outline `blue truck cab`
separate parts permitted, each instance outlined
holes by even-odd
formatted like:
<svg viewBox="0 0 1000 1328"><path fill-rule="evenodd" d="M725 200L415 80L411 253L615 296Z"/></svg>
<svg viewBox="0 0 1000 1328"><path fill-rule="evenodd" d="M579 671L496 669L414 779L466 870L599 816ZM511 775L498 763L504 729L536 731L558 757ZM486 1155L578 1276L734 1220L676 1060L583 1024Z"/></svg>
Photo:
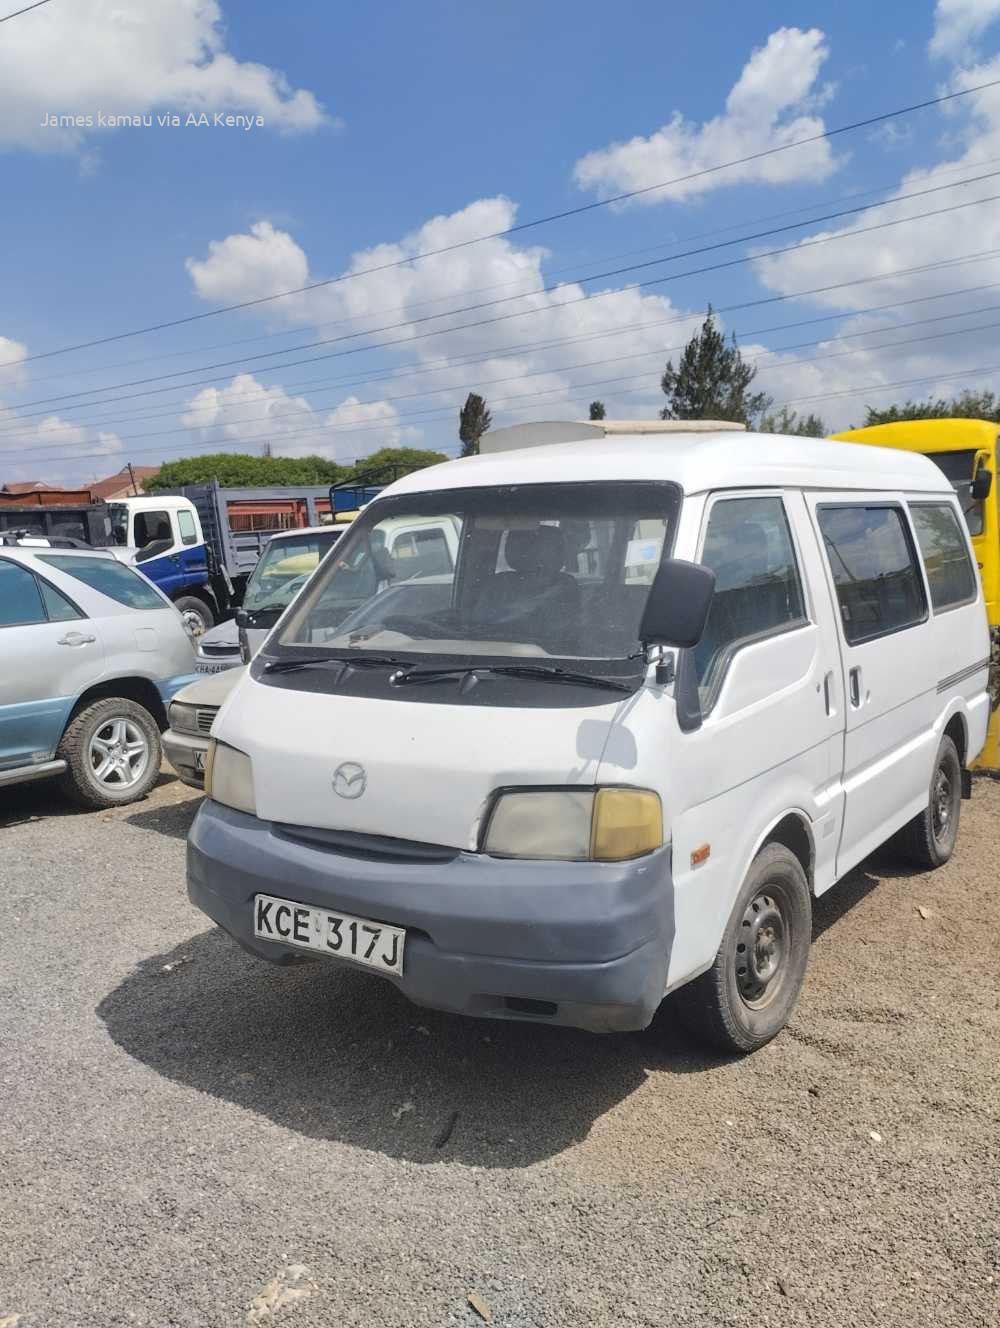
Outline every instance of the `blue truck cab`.
<svg viewBox="0 0 1000 1328"><path fill-rule="evenodd" d="M131 562L176 605L196 635L213 625L211 574L208 549L197 509L188 498L169 495L133 497L109 505L114 542L129 549Z"/></svg>

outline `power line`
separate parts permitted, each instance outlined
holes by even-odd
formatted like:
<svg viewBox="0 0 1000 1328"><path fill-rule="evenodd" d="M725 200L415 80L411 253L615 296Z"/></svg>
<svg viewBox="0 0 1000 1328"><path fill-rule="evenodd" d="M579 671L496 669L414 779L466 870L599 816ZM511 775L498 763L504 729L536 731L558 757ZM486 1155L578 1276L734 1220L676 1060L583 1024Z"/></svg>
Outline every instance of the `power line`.
<svg viewBox="0 0 1000 1328"><path fill-rule="evenodd" d="M0 23L5 22L38 8L50 2L50 0L35 0L35 3L29 5L23 8L0 17Z"/></svg>
<svg viewBox="0 0 1000 1328"><path fill-rule="evenodd" d="M935 323L1000 311L1000 305L989 306L919 319L887 327L866 329L831 337L764 350L743 358L753 362L770 355L777 355L814 346L828 345ZM551 374L557 374L644 358L660 357L684 350L684 345L680 345L564 365L553 366L531 372L512 374L479 382L477 386L485 388ZM866 350L890 350L897 345L906 345L929 340L938 340L994 328L1000 324L990 323L922 337L896 339L883 343L828 355L799 358L796 363L816 362ZM354 402L350 409L355 410L386 401L390 404L454 392L463 393L466 387L444 385L388 398L378 398ZM252 424L314 415L312 408L300 409L238 417L227 414L222 424L227 426ZM184 427L123 436L121 440L125 445L148 438L169 437L188 433L194 429L214 427L210 421L203 425L188 422ZM765 328L744 330L739 336L746 338L791 330L817 320L802 320L794 323ZM0 449L0 455L40 451L44 454L45 444L24 448L12 447ZM79 446L96 445L100 439L81 439ZM315 428L329 428L329 425L318 424L300 432L313 432ZM297 436L294 430L284 436Z"/></svg>
<svg viewBox="0 0 1000 1328"><path fill-rule="evenodd" d="M1000 85L997 79L902 107L709 167L668 180L521 223L501 230L332 278L234 304L40 353L21 360L21 364L174 327L271 302L275 300L346 282L468 247L613 205L803 146L948 102Z"/></svg>
<svg viewBox="0 0 1000 1328"><path fill-rule="evenodd" d="M334 426L318 423L304 429L287 431L277 435L278 441L309 435L328 433L335 438L376 429L391 428L415 419L453 418L455 407L435 407L395 415L391 421L381 420ZM935 341L1000 327L1000 321L921 337L901 338L875 346L864 346L817 356L793 357L783 361L781 367L818 363L868 351L891 350L896 347ZM507 406L512 401L523 401L565 396L580 392L589 392L596 388L627 383L642 383L642 392L650 389L650 378L648 372L640 375L622 375L579 383L572 383L506 398L497 398L491 403L495 406ZM789 351L867 335L874 335L873 331L846 334L843 338L834 338L765 350L744 358L752 362L771 356L779 356ZM670 347L662 351L643 352L638 354L565 366L560 370L540 372L566 372L660 354L668 353ZM273 430L268 429L261 433L231 438L229 442L236 446L274 441L276 436ZM75 453L69 456L48 456L46 460L59 461L73 460L108 454L106 449L93 453ZM513 375L482 384L486 386L518 381L538 374ZM130 456L162 451L162 444L150 448L130 449ZM982 310L968 311L964 316L973 316L979 312L996 312L1000 307L995 305ZM210 446L219 447L220 441L212 443L193 444L189 450ZM922 325L936 320L915 320L912 326ZM128 443L144 435L136 435L120 441ZM426 393L414 393L414 397L434 395L433 391ZM853 395L851 390L838 395ZM359 407L373 402L358 402ZM39 449L23 449L32 453ZM462 388L451 389L460 392Z"/></svg>
<svg viewBox="0 0 1000 1328"><path fill-rule="evenodd" d="M908 222L932 217L997 200L999 195L952 205L925 213L883 222L835 235L822 236L784 248L746 256L722 263L633 284L631 289L641 289L671 281L822 244L836 242ZM582 277L574 284L602 280L738 244L752 242L793 229L863 212L884 204L868 204L840 210L814 218L807 222L792 223L685 251L667 258L647 261ZM279 353L287 354L415 326L442 318L493 307L529 297L518 295L458 307L445 313L429 315L290 347ZM17 410L25 406L50 406L106 391L158 382L187 373L249 365L255 360L268 358L270 351L258 355L205 365L57 396L13 404ZM439 328L370 347L354 347L347 350L301 360L261 366L262 371L274 371L371 349L378 349L525 316L540 312L543 308L533 308L515 313L451 327ZM902 195L890 201L895 203L994 178L1000 173L995 171L964 180ZM593 301L622 293L617 288L579 296L562 302L560 308L588 300ZM549 294L561 288L565 283L556 283L532 294ZM216 379L208 379L180 385L187 387L203 385ZM91 404L104 404L132 397L118 397ZM74 408L87 404L76 402ZM135 393L134 398L148 393Z"/></svg>
<svg viewBox="0 0 1000 1328"><path fill-rule="evenodd" d="M184 350L172 351L74 370L65 370L41 376L32 375L32 383L39 383L105 372L118 368L184 357L287 337L312 330L318 332L358 322L362 317L380 317L406 308L419 309L443 303L454 297L447 295L413 302L410 306L398 304L332 321L300 324L278 331L227 340ZM705 231L689 233L668 242L608 254L606 262L660 251L694 241L732 232L747 224L759 224L814 212L816 207L893 192L898 186L896 181L869 189L849 192L813 204L757 216L751 219ZM512 280L469 289L465 294L472 295L524 285L524 276ZM966 167L951 166L927 172L921 177L924 181L960 174ZM550 269L547 276L552 277L575 271L578 265L572 263ZM981 168L1000 164L1000 156L980 159L976 165ZM524 297L542 293L543 287L536 284L520 293ZM805 218L803 225L811 225L815 218ZM679 255L665 255L664 262ZM884 205L890 204L893 199L884 199ZM289 353L291 348L273 353ZM7 364L22 363L8 360Z"/></svg>

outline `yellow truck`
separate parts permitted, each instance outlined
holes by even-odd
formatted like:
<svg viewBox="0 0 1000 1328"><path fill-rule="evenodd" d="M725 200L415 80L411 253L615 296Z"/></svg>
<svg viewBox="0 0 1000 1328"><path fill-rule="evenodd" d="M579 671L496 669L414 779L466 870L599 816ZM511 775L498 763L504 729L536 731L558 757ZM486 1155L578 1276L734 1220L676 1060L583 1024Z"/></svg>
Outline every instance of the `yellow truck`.
<svg viewBox="0 0 1000 1328"><path fill-rule="evenodd" d="M990 689L993 708L987 743L976 765L980 768L1000 770L1000 515L996 482L999 424L990 421L950 418L902 421L852 430L833 435L838 440L920 452L932 459L946 475L957 493L966 518L981 577L991 633L991 654Z"/></svg>

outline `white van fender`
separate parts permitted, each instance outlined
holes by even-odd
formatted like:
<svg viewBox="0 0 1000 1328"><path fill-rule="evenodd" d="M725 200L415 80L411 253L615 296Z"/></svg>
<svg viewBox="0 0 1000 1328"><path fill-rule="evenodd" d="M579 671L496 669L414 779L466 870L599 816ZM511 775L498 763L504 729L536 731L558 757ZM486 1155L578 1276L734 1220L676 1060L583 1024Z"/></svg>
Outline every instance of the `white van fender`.
<svg viewBox="0 0 1000 1328"><path fill-rule="evenodd" d="M808 813L802 807L792 807L772 819L755 843L740 880L741 885L754 860L763 847L770 842L778 842L787 846L799 860L807 877L811 893L815 893L815 875L816 851L814 825Z"/></svg>
<svg viewBox="0 0 1000 1328"><path fill-rule="evenodd" d="M968 703L963 696L952 696L938 717L933 727L933 731L936 741L934 748L935 754L942 738L948 730L955 737L957 728L961 728L960 741L956 742L963 768L978 755L978 750L974 751L970 749L970 742L975 745L975 732L976 726L970 715ZM982 737L985 742L985 729ZM927 771L930 779L931 770Z"/></svg>

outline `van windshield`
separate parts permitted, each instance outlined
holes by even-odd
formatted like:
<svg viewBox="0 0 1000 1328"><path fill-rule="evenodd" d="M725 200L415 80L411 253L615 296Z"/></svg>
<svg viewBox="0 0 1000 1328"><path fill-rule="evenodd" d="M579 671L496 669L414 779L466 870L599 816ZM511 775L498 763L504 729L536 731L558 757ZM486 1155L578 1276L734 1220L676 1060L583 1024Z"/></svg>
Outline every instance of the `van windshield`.
<svg viewBox="0 0 1000 1328"><path fill-rule="evenodd" d="M595 482L458 489L378 499L362 514L297 602L276 642L268 642L266 654L300 658L305 648L350 652L390 651L393 656L559 657L577 660L625 660L637 650L640 619L655 572L672 545L679 496L675 486L661 483Z"/></svg>

